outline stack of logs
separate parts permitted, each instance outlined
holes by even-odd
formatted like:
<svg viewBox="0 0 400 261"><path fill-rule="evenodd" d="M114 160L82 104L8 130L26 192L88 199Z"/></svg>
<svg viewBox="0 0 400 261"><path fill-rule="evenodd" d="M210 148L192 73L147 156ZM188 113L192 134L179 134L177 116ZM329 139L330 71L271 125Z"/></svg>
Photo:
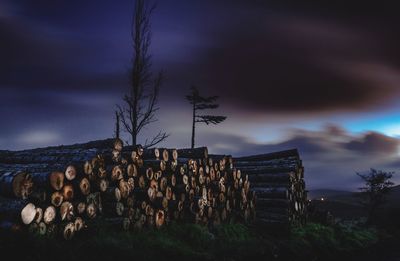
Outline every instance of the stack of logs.
<svg viewBox="0 0 400 261"><path fill-rule="evenodd" d="M233 167L232 156L208 156L207 148L187 149L144 149L140 146L123 147L122 141L116 139L110 149L80 151L80 155L76 155L76 148L72 146L49 151L53 154L41 155L44 151L32 151L20 154L7 153L0 156L0 194L4 197L13 197L17 199L0 201L0 226L16 229L28 228L32 233L49 236L61 235L66 239L71 239L76 233L84 228L93 220L100 216L110 222L119 224L124 230L132 230L144 227L155 227L159 228L172 221L179 222L189 222L211 226L217 225L223 222L249 222L255 217L255 192L250 192L250 177Z"/></svg>
<svg viewBox="0 0 400 261"><path fill-rule="evenodd" d="M259 222L266 224L304 224L306 221L306 215L307 193L305 189L304 174L304 169L297 150L290 150L266 154L236 158L234 159L236 168L237 167L247 174L252 185L251 190L256 193L257 201L256 215Z"/></svg>

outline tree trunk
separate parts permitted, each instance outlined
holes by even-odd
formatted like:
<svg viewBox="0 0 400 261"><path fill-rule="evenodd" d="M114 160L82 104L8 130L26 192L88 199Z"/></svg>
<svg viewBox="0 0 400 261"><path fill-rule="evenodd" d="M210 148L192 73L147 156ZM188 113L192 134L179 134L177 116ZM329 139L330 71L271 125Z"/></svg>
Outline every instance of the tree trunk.
<svg viewBox="0 0 400 261"><path fill-rule="evenodd" d="M193 113L192 117L193 121L192 122L192 128L191 145L191 149L194 149L195 143L195 124L196 114L196 110L195 108L196 104L194 100L193 101Z"/></svg>

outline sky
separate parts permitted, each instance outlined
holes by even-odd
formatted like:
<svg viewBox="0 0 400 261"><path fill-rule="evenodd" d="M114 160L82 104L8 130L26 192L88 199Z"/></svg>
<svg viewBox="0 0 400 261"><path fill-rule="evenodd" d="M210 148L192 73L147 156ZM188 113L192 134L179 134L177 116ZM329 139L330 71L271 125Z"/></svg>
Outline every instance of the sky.
<svg viewBox="0 0 400 261"><path fill-rule="evenodd" d="M227 120L218 126L198 126L196 144L208 146L211 153L222 153L237 156L298 148L304 164L307 187L311 189L322 188L356 190L361 184L356 172L364 173L372 168L398 172L400 168L400 87L400 36L398 26L400 18L390 1L382 1L373 5L363 1L309 1L247 0L160 0L152 17L152 68L154 72L163 71L166 77L160 92L158 122L149 126L139 138L140 143L162 128L171 135L161 146L172 147L190 147L191 123L190 105L183 99L192 84L197 85L202 95L219 95L220 107L216 113L228 116ZM0 149L14 150L80 142L111 137L114 129L114 111L129 88L129 72L132 56L131 27L134 0L105 1L45 0L0 0ZM400 176L395 174L394 181L398 184Z"/></svg>

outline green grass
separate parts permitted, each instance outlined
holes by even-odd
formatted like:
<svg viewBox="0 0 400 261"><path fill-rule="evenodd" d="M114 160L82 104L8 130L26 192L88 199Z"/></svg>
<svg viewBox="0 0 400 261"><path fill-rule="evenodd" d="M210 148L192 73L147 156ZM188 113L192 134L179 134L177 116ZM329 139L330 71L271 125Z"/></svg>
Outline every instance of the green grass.
<svg viewBox="0 0 400 261"><path fill-rule="evenodd" d="M338 257L349 257L362 252L369 247L372 246L378 242L378 234L376 230L355 227L335 226L327 226L319 224L310 223L303 227L294 228L291 233L291 237L288 245L289 251L293 254L295 253L305 259L312 259L324 257L325 260L337 260Z"/></svg>

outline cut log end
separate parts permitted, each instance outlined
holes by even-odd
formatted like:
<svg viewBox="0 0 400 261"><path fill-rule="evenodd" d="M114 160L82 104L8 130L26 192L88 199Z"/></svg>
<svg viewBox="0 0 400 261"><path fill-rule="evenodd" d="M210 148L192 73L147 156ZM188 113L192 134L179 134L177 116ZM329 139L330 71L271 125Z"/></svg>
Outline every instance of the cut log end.
<svg viewBox="0 0 400 261"><path fill-rule="evenodd" d="M43 217L43 221L47 224L48 224L52 223L55 219L56 215L56 211L55 207L51 206L50 206L48 207L47 207L44 213Z"/></svg>
<svg viewBox="0 0 400 261"><path fill-rule="evenodd" d="M90 193L90 183L88 179L86 178L82 178L82 179L79 184L79 188L80 188L82 194L86 196Z"/></svg>
<svg viewBox="0 0 400 261"><path fill-rule="evenodd" d="M41 222L43 218L43 209L38 207L37 209L36 207L36 212L34 220L37 224Z"/></svg>
<svg viewBox="0 0 400 261"><path fill-rule="evenodd" d="M83 229L85 224L82 218L78 217L77 217L74 222L75 227L75 231L77 231L77 232Z"/></svg>
<svg viewBox="0 0 400 261"><path fill-rule="evenodd" d="M54 206L58 207L61 206L62 202L63 202L64 198L62 193L58 191L54 192L51 196L51 202Z"/></svg>
<svg viewBox="0 0 400 261"><path fill-rule="evenodd" d="M86 213L88 217L88 218L93 219L95 218L97 213L97 209L95 205L96 204L91 203L89 204L88 204L86 209Z"/></svg>
<svg viewBox="0 0 400 261"><path fill-rule="evenodd" d="M157 228L161 228L164 224L165 220L165 215L163 210L158 210L156 213L155 219L155 223Z"/></svg>
<svg viewBox="0 0 400 261"><path fill-rule="evenodd" d="M69 165L66 169L65 171L65 175L66 179L71 181L71 180L75 179L76 175L77 175L77 171L75 167L73 165Z"/></svg>
<svg viewBox="0 0 400 261"><path fill-rule="evenodd" d="M66 185L65 185L62 190L64 200L67 201L69 201L73 199L74 197L74 190L72 185L70 184Z"/></svg>
<svg viewBox="0 0 400 261"><path fill-rule="evenodd" d="M28 225L32 223L36 216L36 208L34 204L30 203L29 203L22 209L21 214L21 218L22 222L26 225Z"/></svg>
<svg viewBox="0 0 400 261"><path fill-rule="evenodd" d="M60 208L60 216L61 220L70 220L72 219L74 215L74 211L73 206L70 202L64 201L66 202L63 202Z"/></svg>
<svg viewBox="0 0 400 261"><path fill-rule="evenodd" d="M57 191L61 190L64 185L64 173L57 171L50 173L50 184L53 189Z"/></svg>
<svg viewBox="0 0 400 261"><path fill-rule="evenodd" d="M70 240L74 237L75 231L75 226L74 222L71 222L66 225L65 226L63 230L63 236L65 240Z"/></svg>

